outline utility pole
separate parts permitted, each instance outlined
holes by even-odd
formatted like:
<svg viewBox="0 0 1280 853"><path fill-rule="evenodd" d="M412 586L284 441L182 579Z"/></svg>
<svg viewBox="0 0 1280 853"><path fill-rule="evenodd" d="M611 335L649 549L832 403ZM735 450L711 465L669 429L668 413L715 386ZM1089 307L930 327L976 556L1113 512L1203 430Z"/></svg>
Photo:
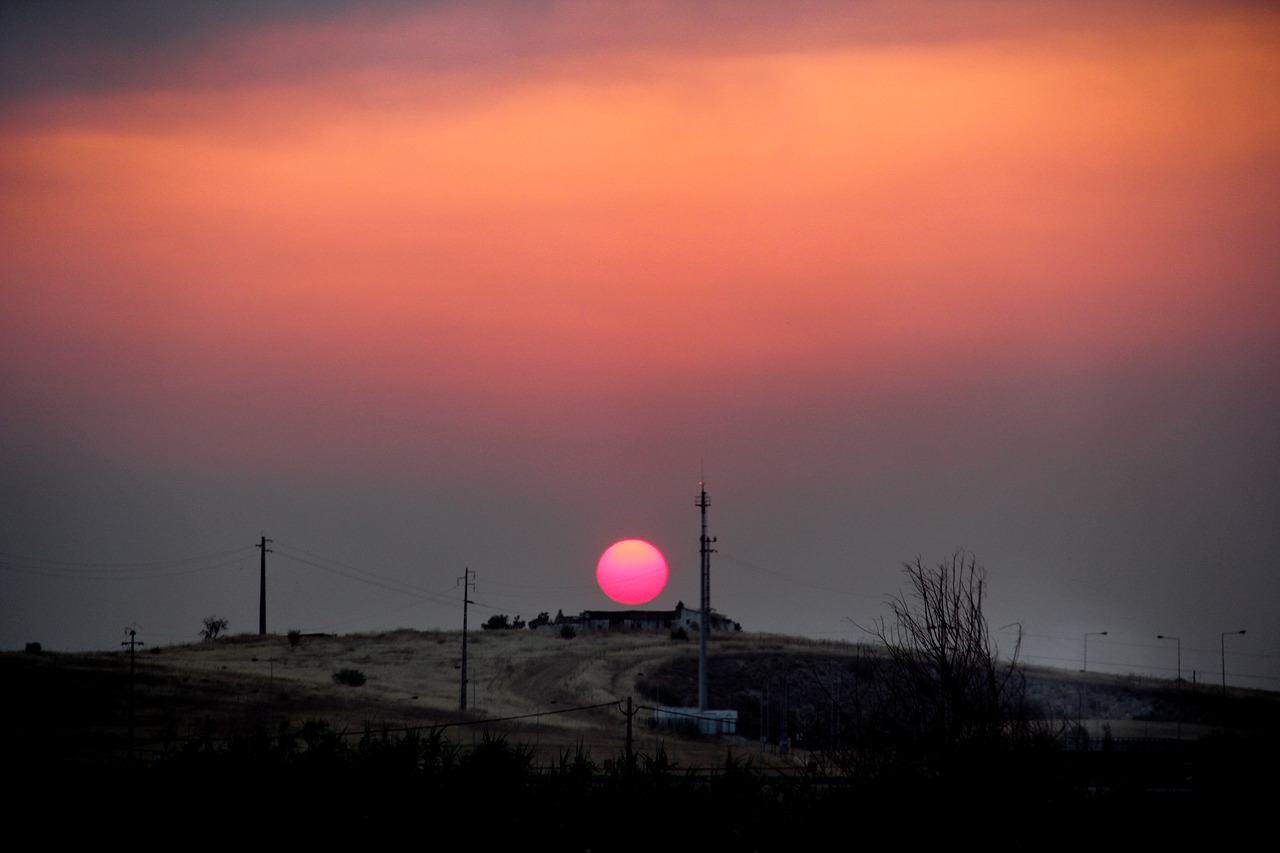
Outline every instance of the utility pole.
<svg viewBox="0 0 1280 853"><path fill-rule="evenodd" d="M135 712L134 688L135 662L135 646L146 644L136 640L136 630L130 627L127 631L130 640L121 643L122 646L128 646L129 650L130 669L129 678L128 736L128 749L129 763L133 764L134 754Z"/></svg>
<svg viewBox="0 0 1280 853"><path fill-rule="evenodd" d="M790 686L789 682L790 670L790 662L788 657L784 670L784 683L783 704L780 725L781 728L779 741L780 745L785 745L785 754L789 754L789 748L790 744L788 723L789 719L789 698Z"/></svg>
<svg viewBox="0 0 1280 853"><path fill-rule="evenodd" d="M460 694L459 710L465 712L467 703L467 618L469 599L468 590L474 587L474 572L465 567L463 576L457 579L463 586L464 609L462 643Z"/></svg>
<svg viewBox="0 0 1280 853"><path fill-rule="evenodd" d="M626 742L625 755L626 769L628 772L632 770L634 765L633 740L633 732L632 719L635 713L632 704L632 696L628 695L627 699L626 720Z"/></svg>
<svg viewBox="0 0 1280 853"><path fill-rule="evenodd" d="M701 600L700 617L698 702L700 711L707 711L707 642L711 628L710 605L710 555L715 551L709 546L717 540L707 535L707 509L709 502L704 483L700 482L700 492L694 503L701 510L700 559L701 563L700 574Z"/></svg>
<svg viewBox="0 0 1280 853"><path fill-rule="evenodd" d="M271 551L266 546L271 540L262 535L260 543L256 547L261 548L260 563L260 595L259 618L259 636L266 636L266 627L266 554Z"/></svg>
<svg viewBox="0 0 1280 853"><path fill-rule="evenodd" d="M1222 696L1225 698L1227 694L1226 687L1225 646L1225 637L1229 634L1239 634L1243 635L1247 632L1243 629L1238 631L1232 631L1222 632L1220 641L1221 643L1222 675Z"/></svg>

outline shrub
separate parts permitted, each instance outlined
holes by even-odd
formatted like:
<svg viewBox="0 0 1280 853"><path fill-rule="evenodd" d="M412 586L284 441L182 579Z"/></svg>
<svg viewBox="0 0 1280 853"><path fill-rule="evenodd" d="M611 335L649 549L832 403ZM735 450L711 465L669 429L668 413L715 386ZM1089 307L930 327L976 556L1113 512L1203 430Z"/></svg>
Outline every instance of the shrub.
<svg viewBox="0 0 1280 853"><path fill-rule="evenodd" d="M229 622L226 618L211 616L207 616L203 621L203 627L200 633L201 637L207 641L213 641L229 627Z"/></svg>
<svg viewBox="0 0 1280 853"><path fill-rule="evenodd" d="M572 639L576 637L577 633L573 627L569 625L564 625L560 632L560 637L564 639Z"/></svg>
<svg viewBox="0 0 1280 853"><path fill-rule="evenodd" d="M344 668L333 673L332 677L335 683L351 686L361 686L365 684L367 679L364 673L358 669L350 668Z"/></svg>
<svg viewBox="0 0 1280 853"><path fill-rule="evenodd" d="M25 650L27 653L38 654L42 653L42 645L38 642L28 642L25 646Z"/></svg>
<svg viewBox="0 0 1280 853"><path fill-rule="evenodd" d="M287 637L290 647L297 647L300 643L302 635L300 631L296 629L292 629L287 632Z"/></svg>

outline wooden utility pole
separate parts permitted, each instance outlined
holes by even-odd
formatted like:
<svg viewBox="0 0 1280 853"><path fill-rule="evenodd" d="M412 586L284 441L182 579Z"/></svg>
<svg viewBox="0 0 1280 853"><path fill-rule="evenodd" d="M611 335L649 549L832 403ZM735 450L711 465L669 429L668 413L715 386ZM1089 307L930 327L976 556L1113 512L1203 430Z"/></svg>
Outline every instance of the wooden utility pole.
<svg viewBox="0 0 1280 853"><path fill-rule="evenodd" d="M135 722L135 700L134 696L135 666L135 646L146 644L136 640L136 629L130 628L126 630L130 640L120 643L129 648L130 669L129 674L128 730L128 756L131 765L134 758Z"/></svg>
<svg viewBox="0 0 1280 853"><path fill-rule="evenodd" d="M256 547L261 548L260 567L260 596L259 619L259 636L266 636L266 626L266 554L271 551L266 547L267 543L273 541L262 535L260 543Z"/></svg>
<svg viewBox="0 0 1280 853"><path fill-rule="evenodd" d="M635 711L633 711L632 696L628 694L625 716L626 714L626 735L625 758L627 771L633 770L634 765L633 740L633 730L632 721Z"/></svg>
<svg viewBox="0 0 1280 853"><path fill-rule="evenodd" d="M462 642L460 693L460 699L459 710L465 712L467 704L467 618L469 599L468 591L474 586L474 572L466 568L463 576L458 579L463 586L464 600L464 610Z"/></svg>

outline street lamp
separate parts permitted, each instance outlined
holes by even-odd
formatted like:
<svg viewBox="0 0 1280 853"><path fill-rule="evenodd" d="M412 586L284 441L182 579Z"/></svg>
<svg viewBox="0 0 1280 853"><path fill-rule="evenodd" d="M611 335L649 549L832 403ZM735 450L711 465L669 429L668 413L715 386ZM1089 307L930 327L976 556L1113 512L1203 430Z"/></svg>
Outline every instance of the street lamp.
<svg viewBox="0 0 1280 853"><path fill-rule="evenodd" d="M1225 636L1232 634L1238 634L1242 635L1247 632L1243 629L1236 631L1232 631L1222 632L1220 640L1221 648L1222 674L1222 695L1226 697L1225 666Z"/></svg>
<svg viewBox="0 0 1280 853"><path fill-rule="evenodd" d="M1108 634L1107 630L1100 632L1087 632L1084 636L1084 644L1083 667L1082 672L1087 672L1087 640L1088 636L1104 636Z"/></svg>
<svg viewBox="0 0 1280 853"><path fill-rule="evenodd" d="M1157 639L1174 640L1177 644L1177 659L1178 663L1177 670L1177 683L1181 684L1180 657L1180 638L1178 637L1162 635L1157 635Z"/></svg>

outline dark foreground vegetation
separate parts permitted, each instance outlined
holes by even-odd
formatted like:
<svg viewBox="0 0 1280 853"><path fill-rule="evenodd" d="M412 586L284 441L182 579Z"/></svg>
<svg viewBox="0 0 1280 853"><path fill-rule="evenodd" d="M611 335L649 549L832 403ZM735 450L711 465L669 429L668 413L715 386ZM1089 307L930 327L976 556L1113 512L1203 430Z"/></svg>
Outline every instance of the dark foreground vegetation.
<svg viewBox="0 0 1280 853"><path fill-rule="evenodd" d="M252 725L227 737L225 724L129 755L116 727L109 734L82 720L122 720L118 702L98 710L94 706L121 692L122 682L78 672L73 692L59 692L53 681L18 680L16 668L5 668L9 710L24 700L44 709L43 720L11 718L5 767L16 788L6 795L7 815L55 829L58 837L96 838L119 832L131 838L188 839L205 834L220 846L237 838L261 837L298 844L404 842L407 836L433 847L460 833L470 847L508 846L600 851L702 846L731 850L785 850L800 844L849 847L891 834L916 844L968 838L1015 850L1119 840L1183 840L1227 827L1231 838L1269 819L1280 750L1269 720L1246 698L1222 699L1220 710L1249 724L1203 737L1138 742L987 734L943 743L923 734L907 709L897 706L898 722L888 722L865 696L861 715L852 702L845 707L839 735L817 750L793 750L794 762L754 761L748 740L725 741L724 760L713 766L686 767L668 758L666 736L638 724L633 753L572 748L539 763L527 742L491 731L436 727L347 731L321 720Z"/></svg>
<svg viewBox="0 0 1280 853"><path fill-rule="evenodd" d="M8 768L21 790L9 799L13 814L74 814L57 826L60 836L99 835L105 827L129 827L132 837L187 837L206 831L223 840L256 836L305 843L404 841L406 834L437 842L459 833L485 847L555 839L554 848L568 850L633 850L710 845L729 850L774 850L828 838L850 847L850 834L904 833L914 843L945 842L962 837L998 839L1002 849L1039 849L1099 839L1173 839L1199 835L1227 814L1234 832L1262 821L1277 757L1275 741L1208 739L1167 750L1062 750L1048 746L956 753L947 766L924 772L917 761L896 762L892 744L879 744L884 754L864 765L799 768L793 773L759 770L748 760L729 758L718 768L694 772L669 762L663 749L601 758L581 749L566 751L552 765L536 768L530 747L487 733L464 749L438 729L397 732L366 730L355 738L318 721L296 726L284 722L274 734L257 731L220 743L188 743L162 759L125 765L75 765L40 762L38 750L21 750Z"/></svg>

